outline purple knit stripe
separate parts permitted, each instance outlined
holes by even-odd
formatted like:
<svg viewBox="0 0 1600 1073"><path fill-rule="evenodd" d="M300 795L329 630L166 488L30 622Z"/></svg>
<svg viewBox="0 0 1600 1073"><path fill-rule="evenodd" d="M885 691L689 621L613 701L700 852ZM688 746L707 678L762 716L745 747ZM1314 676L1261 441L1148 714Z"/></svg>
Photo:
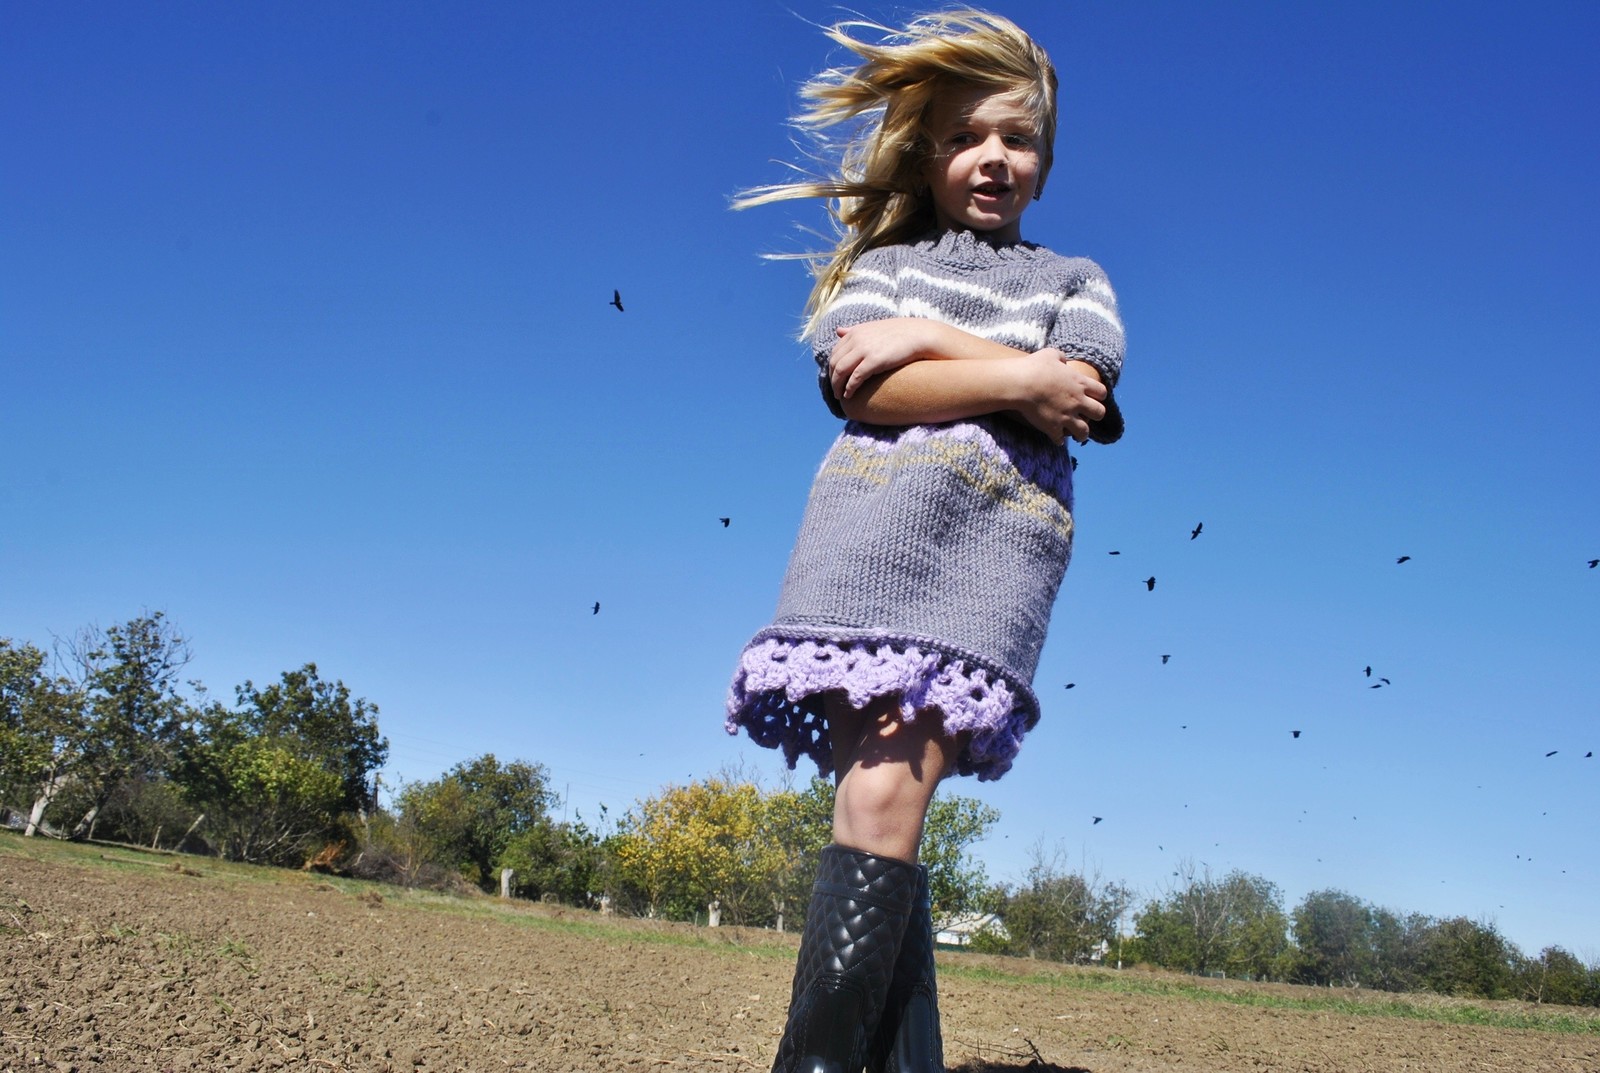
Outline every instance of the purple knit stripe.
<svg viewBox="0 0 1600 1073"><path fill-rule="evenodd" d="M969 741L957 760L957 772L984 781L998 778L1011 768L1028 726L1027 712L1004 680L992 680L983 668L968 670L964 662L935 652L889 645L849 644L769 638L752 643L742 654L730 690L725 727L731 735L744 728L759 746L781 749L790 769L802 754L812 758L824 778L832 773L832 748L822 710L822 695L839 692L857 710L884 696L899 696L899 718L910 724L923 709L937 709L949 734L970 733Z"/></svg>
<svg viewBox="0 0 1600 1073"><path fill-rule="evenodd" d="M913 445L937 439L977 444L985 455L1009 462L1025 480L1050 494L1071 511L1073 503L1071 460L1067 452L1004 419L979 418L942 424L890 427L848 422L841 439L850 441L860 449L888 454L899 444Z"/></svg>

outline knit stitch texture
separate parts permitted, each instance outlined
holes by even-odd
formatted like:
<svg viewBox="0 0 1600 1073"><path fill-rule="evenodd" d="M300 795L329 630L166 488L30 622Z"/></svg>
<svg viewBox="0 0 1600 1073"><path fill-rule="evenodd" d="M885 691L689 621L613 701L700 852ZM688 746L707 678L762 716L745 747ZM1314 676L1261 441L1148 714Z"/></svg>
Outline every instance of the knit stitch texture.
<svg viewBox="0 0 1600 1073"><path fill-rule="evenodd" d="M956 771L992 780L1008 770L1040 713L1031 682L1072 545L1072 472L1068 453L1018 421L993 416L941 424L891 428L848 422L816 476L772 624L757 633L742 654L729 691L727 730L744 728L761 746L781 748L790 767L807 754L825 776L833 769L823 710L825 695L841 696L854 708L893 695L906 722L933 711L949 733L970 733ZM993 244L970 232L954 231L864 253L820 321L813 348L824 377L837 328L893 316L926 316L1026 352L1052 347L1095 366L1109 388L1120 375L1124 339L1114 294L1098 265L1027 243Z"/></svg>

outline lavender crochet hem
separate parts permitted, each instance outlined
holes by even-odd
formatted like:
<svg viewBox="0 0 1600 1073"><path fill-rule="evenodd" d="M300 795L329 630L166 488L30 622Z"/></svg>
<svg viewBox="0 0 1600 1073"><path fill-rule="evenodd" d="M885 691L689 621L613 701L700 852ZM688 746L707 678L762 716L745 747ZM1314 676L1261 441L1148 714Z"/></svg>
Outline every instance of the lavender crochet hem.
<svg viewBox="0 0 1600 1073"><path fill-rule="evenodd" d="M822 777L832 775L832 749L823 712L824 694L840 694L857 710L884 696L897 696L900 719L910 724L925 710L937 710L950 734L970 732L969 742L957 759L956 772L986 781L999 778L1010 769L1033 719L1029 718L1034 701L1028 686L1016 692L1006 681L941 652L885 642L838 643L767 636L757 638L743 652L729 692L725 728L730 735L744 729L758 746L780 749L791 770L803 753L815 762Z"/></svg>

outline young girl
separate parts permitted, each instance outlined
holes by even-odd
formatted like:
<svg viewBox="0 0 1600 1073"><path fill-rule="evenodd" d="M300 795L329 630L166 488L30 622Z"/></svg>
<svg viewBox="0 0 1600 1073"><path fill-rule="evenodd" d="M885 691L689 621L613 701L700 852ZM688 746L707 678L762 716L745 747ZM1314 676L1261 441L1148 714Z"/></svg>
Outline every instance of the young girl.
<svg viewBox="0 0 1600 1073"><path fill-rule="evenodd" d="M853 121L837 178L753 190L739 206L803 197L828 197L844 234L818 276L806 310L824 398L847 423L816 477L773 620L743 651L730 691L726 729L782 751L791 768L803 752L837 781L832 844L824 850L804 927L789 1016L773 1070L942 1070L926 871L915 865L927 810L938 781L951 771L994 779L1007 772L1040 711L1030 684L1072 544L1072 467L1063 442L1117 439L1122 423L1110 394L1121 369L1124 336L1112 290L1098 265L1021 241L1020 219L1051 171L1057 79L1046 54L1009 20L964 10L919 17L899 32L847 21L828 35L861 58L857 67L827 71L805 86L801 124L816 130ZM873 44L852 35L862 28L885 36Z"/></svg>

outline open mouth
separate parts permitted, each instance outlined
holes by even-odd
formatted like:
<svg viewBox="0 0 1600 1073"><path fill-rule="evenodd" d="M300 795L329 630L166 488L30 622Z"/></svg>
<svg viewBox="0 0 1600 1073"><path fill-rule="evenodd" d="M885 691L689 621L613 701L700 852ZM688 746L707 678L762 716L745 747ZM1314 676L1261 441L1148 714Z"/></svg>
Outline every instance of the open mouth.
<svg viewBox="0 0 1600 1073"><path fill-rule="evenodd" d="M1009 193L1012 188L1009 184L994 182L986 182L973 188L974 193L981 196L998 197Z"/></svg>

